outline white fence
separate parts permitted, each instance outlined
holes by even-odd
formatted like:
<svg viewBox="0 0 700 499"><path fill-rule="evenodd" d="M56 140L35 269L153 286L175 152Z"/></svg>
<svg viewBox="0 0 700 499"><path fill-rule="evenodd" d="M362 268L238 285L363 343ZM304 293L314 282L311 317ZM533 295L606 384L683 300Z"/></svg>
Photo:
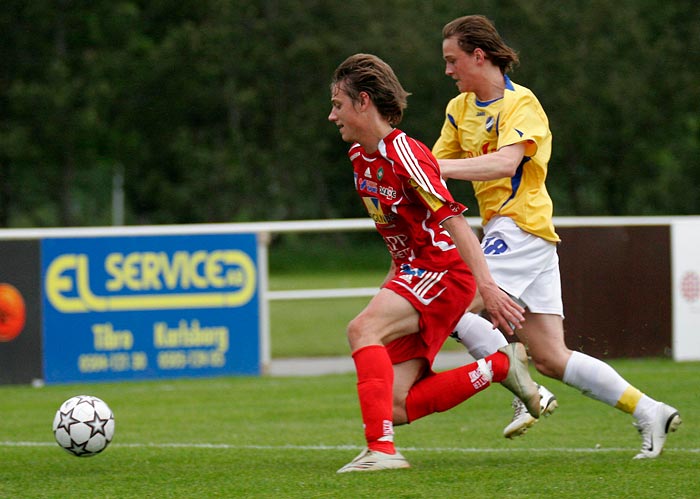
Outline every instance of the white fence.
<svg viewBox="0 0 700 499"><path fill-rule="evenodd" d="M350 219L294 221L183 225L104 227L36 229L14 229L0 230L0 240L15 239L116 236L253 233L257 234L259 263L260 303L261 312L260 326L261 364L266 371L271 361L269 303L275 300L296 300L320 298L338 298L371 296L377 292L377 288L358 288L273 291L269 289L268 250L272 234L287 233L365 231L374 229L374 224L369 218ZM690 272L700 275L699 253L697 249L700 245L700 216L681 217L555 217L554 222L556 227L581 227L663 225L674 227L674 223L683 228L685 249L673 248L673 282L682 278L678 274L688 268ZM678 335L674 332L674 352L683 352L682 360L700 359L700 334L690 334L685 331ZM687 310L677 310L675 296L677 287L674 283L674 323L696 329L700 321L700 304L691 303ZM480 219L468 218L470 225L475 228L480 226Z"/></svg>

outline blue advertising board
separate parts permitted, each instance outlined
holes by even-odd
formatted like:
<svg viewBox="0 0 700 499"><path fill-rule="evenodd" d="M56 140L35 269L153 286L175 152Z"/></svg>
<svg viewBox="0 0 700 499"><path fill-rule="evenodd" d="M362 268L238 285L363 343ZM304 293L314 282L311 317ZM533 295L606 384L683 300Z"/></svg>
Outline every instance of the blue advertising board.
<svg viewBox="0 0 700 499"><path fill-rule="evenodd" d="M41 243L44 365L45 382L50 383L167 378L260 373L259 304L256 241L255 234L207 234L203 235L158 235L43 239Z"/></svg>

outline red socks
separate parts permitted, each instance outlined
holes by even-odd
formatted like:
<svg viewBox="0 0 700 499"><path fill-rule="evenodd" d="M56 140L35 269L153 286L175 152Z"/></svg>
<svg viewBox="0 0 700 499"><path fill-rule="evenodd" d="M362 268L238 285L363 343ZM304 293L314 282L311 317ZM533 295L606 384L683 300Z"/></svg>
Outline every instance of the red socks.
<svg viewBox="0 0 700 499"><path fill-rule="evenodd" d="M510 366L508 358L506 354L500 352L496 352L484 358L490 364L491 369L493 373L493 382L500 382L507 377L508 371Z"/></svg>
<svg viewBox="0 0 700 499"><path fill-rule="evenodd" d="M499 382L507 376L509 364L507 355L497 352L482 360L468 365L428 376L416 383L411 389L406 400L406 410L409 421L413 421L435 412L442 412L448 410L488 387L492 381Z"/></svg>
<svg viewBox="0 0 700 499"><path fill-rule="evenodd" d="M406 400L406 412L410 422L435 412L443 412L457 405L486 388L493 382L500 382L507 376L509 365L508 357L504 353L497 352L489 356L466 366L427 376L415 384L410 390ZM387 351L383 345L370 345L354 351L353 356L357 374L357 387L367 443L369 449L390 454L396 453L393 441L393 367Z"/></svg>
<svg viewBox="0 0 700 499"><path fill-rule="evenodd" d="M370 345L356 350L353 354L357 375L357 387L361 411L365 428L365 435L369 449L394 455L396 451L393 442L393 381L394 377L393 368L389 355L384 346L380 345Z"/></svg>

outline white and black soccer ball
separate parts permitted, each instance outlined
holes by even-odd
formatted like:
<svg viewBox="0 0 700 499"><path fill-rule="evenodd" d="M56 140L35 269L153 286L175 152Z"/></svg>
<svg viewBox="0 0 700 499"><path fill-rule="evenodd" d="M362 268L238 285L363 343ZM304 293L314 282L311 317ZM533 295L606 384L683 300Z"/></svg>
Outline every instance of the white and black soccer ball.
<svg viewBox="0 0 700 499"><path fill-rule="evenodd" d="M113 438L115 426L114 416L108 405L102 400L94 396L80 395L66 400L60 407L56 413L53 422L53 430L56 441L62 448L76 456L85 457L96 455L104 450Z"/></svg>

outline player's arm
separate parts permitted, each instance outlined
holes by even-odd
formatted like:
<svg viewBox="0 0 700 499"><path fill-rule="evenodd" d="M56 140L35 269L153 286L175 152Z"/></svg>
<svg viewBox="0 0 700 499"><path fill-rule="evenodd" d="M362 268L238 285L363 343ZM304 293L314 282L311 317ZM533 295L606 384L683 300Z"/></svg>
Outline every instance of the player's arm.
<svg viewBox="0 0 700 499"><path fill-rule="evenodd" d="M461 256L470 268L475 279L486 309L495 328L499 328L513 334L513 327L522 328L521 323L524 319L524 309L510 298L505 292L501 290L491 276L485 259L477 238L464 217L460 215L451 217L443 221L442 225L450 234Z"/></svg>
<svg viewBox="0 0 700 499"><path fill-rule="evenodd" d="M518 167L522 162L526 149L526 141L505 146L494 152L470 158L454 159L438 159L442 177L470 181L484 181L510 177L514 176Z"/></svg>

